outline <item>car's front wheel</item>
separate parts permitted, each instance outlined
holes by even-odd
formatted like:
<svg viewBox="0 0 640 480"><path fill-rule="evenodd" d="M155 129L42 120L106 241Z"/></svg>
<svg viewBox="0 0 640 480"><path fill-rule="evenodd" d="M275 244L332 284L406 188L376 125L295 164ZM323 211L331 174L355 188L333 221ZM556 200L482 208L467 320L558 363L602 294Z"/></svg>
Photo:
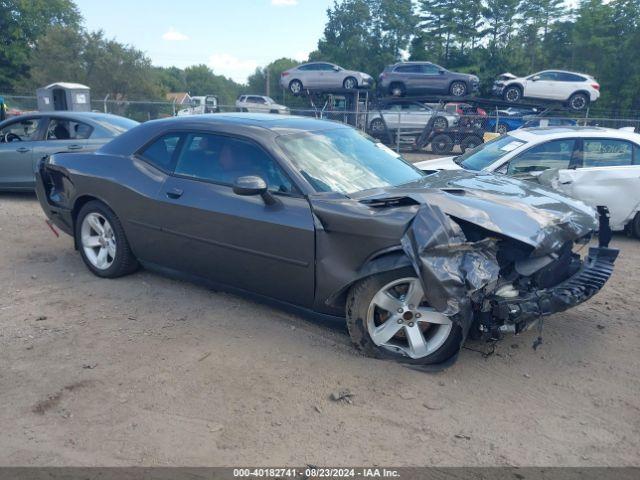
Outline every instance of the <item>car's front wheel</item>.
<svg viewBox="0 0 640 480"><path fill-rule="evenodd" d="M519 101L522 97L522 91L520 87L515 85L507 87L504 91L503 96L504 100L510 103L514 103Z"/></svg>
<svg viewBox="0 0 640 480"><path fill-rule="evenodd" d="M422 284L413 271L409 269L400 271L377 274L366 278L356 283L349 293L346 312L348 329L352 340L357 347L367 355L379 358L389 358L416 364L431 364L444 362L457 353L461 347L463 336L462 328L450 318L436 311L425 301Z"/></svg>
<svg viewBox="0 0 640 480"><path fill-rule="evenodd" d="M464 82L458 81L451 83L450 90L450 94L455 97L462 97L466 95L467 93L467 86Z"/></svg>
<svg viewBox="0 0 640 480"><path fill-rule="evenodd" d="M343 88L350 90L356 89L358 84L356 79L352 77L347 77L343 82Z"/></svg>
<svg viewBox="0 0 640 480"><path fill-rule="evenodd" d="M134 272L138 267L138 263L132 252L119 219L111 209L100 201L89 201L80 210L76 218L75 227L76 244L80 251L83 260L91 272L100 277L109 278L115 278Z"/></svg>
<svg viewBox="0 0 640 480"><path fill-rule="evenodd" d="M500 123L497 128L496 131L498 134L502 135L506 134L509 130L509 128L506 124L502 123Z"/></svg>

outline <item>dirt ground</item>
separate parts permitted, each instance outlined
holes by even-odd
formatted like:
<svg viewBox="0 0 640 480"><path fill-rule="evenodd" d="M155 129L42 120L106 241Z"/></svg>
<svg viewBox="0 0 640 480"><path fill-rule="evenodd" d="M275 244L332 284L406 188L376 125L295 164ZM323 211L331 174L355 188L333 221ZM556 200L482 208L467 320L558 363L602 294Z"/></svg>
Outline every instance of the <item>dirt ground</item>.
<svg viewBox="0 0 640 480"><path fill-rule="evenodd" d="M55 237L46 225L35 196L0 193L0 465L74 465L79 466L154 465L225 466L240 465L452 465L620 466L640 464L640 326L638 322L640 241L616 235L613 245L622 249L613 278L596 298L572 310L549 318L544 329L544 344L535 352L531 347L537 333L506 337L491 356L483 357L487 344L469 343L454 366L437 374L418 372L397 364L361 357L351 346L343 326L318 323L240 298L143 271L119 280L101 280L88 273L68 236ZM331 395L349 389L352 403L332 401Z"/></svg>

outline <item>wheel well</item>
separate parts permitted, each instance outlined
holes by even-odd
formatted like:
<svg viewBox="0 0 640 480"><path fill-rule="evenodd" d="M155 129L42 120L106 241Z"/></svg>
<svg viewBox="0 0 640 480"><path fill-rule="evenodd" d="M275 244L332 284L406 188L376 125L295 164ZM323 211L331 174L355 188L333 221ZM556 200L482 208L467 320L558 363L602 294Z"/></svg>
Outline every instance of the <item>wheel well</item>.
<svg viewBox="0 0 640 480"><path fill-rule="evenodd" d="M76 237L75 232L77 216L84 205L91 201L98 201L108 206L108 204L99 198L89 195L82 195L75 200L71 213L73 231L74 245L77 250L78 246L76 242Z"/></svg>
<svg viewBox="0 0 640 480"><path fill-rule="evenodd" d="M590 100L590 94L588 91L584 90L579 90L574 92L568 97L568 99L567 100L574 96L578 94L583 94L588 98L586 99Z"/></svg>
<svg viewBox="0 0 640 480"><path fill-rule="evenodd" d="M355 76L349 75L351 76L347 76L343 81L343 85L345 81L349 79L353 79L356 83L357 85L357 78L353 77Z"/></svg>
<svg viewBox="0 0 640 480"><path fill-rule="evenodd" d="M523 86L519 83L512 83L510 84L509 84L504 87L505 89L505 90L511 87L517 87L522 93L524 89Z"/></svg>
<svg viewBox="0 0 640 480"><path fill-rule="evenodd" d="M395 80L397 81L392 81L389 85L389 90L393 89L394 86L398 86L404 89L405 87L405 86L404 82Z"/></svg>

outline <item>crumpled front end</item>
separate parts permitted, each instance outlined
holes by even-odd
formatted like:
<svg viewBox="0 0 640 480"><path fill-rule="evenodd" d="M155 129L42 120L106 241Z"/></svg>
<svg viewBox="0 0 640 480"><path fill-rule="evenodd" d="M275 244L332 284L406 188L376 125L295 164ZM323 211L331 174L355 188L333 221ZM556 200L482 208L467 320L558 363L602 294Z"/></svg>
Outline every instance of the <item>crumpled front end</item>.
<svg viewBox="0 0 640 480"><path fill-rule="evenodd" d="M541 318L567 309L589 299L602 288L611 275L618 250L608 248L607 225L600 225L602 240L599 247L592 247L584 260L576 250L590 240L590 235L576 235L573 239L552 230L546 234L563 239L562 246L554 249L546 238L536 238L542 244L547 244L543 250L448 215L440 207L425 203L419 209L402 239L402 246L422 282L427 302L434 308L458 322L466 334L472 327L487 338L497 338L505 331L518 333L527 329ZM602 220L606 221L606 215L601 215Z"/></svg>

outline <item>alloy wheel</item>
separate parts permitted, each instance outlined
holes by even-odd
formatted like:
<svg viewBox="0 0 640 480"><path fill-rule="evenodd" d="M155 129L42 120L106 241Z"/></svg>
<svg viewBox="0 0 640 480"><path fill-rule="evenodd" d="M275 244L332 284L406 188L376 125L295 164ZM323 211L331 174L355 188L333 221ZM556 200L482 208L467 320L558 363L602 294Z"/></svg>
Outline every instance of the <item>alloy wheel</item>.
<svg viewBox="0 0 640 480"><path fill-rule="evenodd" d="M451 93L453 96L460 97L465 95L466 93L466 87L463 83L459 82L455 82L452 86L451 89Z"/></svg>
<svg viewBox="0 0 640 480"><path fill-rule="evenodd" d="M349 90L357 88L356 87L356 83L355 79L348 77L350 78L345 79L343 85L344 88Z"/></svg>
<svg viewBox="0 0 640 480"><path fill-rule="evenodd" d="M378 346L397 353L401 353L413 359L422 358L435 352L446 342L452 330L453 325L451 319L432 308L425 302L423 289L420 279L413 277L408 277L395 280L382 287L373 297L368 308L367 319L367 330L374 344Z"/></svg>
<svg viewBox="0 0 640 480"><path fill-rule="evenodd" d="M106 270L113 264L117 251L115 235L111 225L104 216L96 212L91 212L84 217L81 227L81 241L83 250L88 261L96 268L100 270Z"/></svg>

